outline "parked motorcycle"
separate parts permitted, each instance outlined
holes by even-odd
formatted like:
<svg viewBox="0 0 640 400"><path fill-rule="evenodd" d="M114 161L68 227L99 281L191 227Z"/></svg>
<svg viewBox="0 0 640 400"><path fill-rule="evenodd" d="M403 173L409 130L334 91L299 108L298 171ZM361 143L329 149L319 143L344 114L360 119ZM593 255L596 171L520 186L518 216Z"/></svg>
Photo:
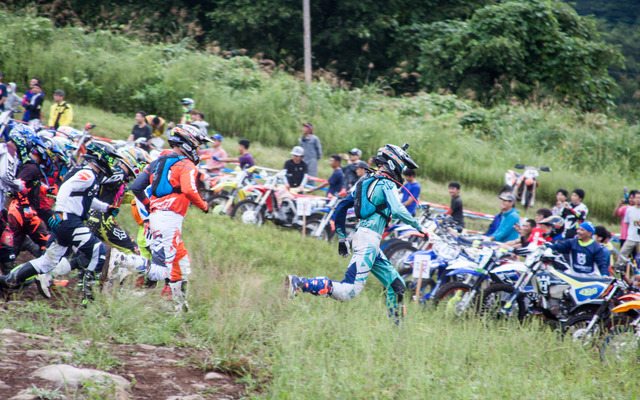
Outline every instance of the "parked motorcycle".
<svg viewBox="0 0 640 400"><path fill-rule="evenodd" d="M601 304L601 297L610 285L612 278L593 276L579 276L567 271L568 265L562 256L545 247L541 246L528 255L524 263L525 267L514 285L504 284L492 284L485 290L482 307L482 311L484 315L500 318L516 317L521 320L529 313L541 314L549 320L559 322L567 320L571 316L589 312L595 312Z"/></svg>
<svg viewBox="0 0 640 400"><path fill-rule="evenodd" d="M538 179L540 171L550 172L552 168L546 167L540 167L526 166L522 164L516 164L513 168L525 170L521 175L513 170L508 170L505 174L505 184L510 188L511 192L521 203L526 209L533 206L535 202L535 193L536 189L539 185Z"/></svg>
<svg viewBox="0 0 640 400"><path fill-rule="evenodd" d="M286 179L286 171L281 171L273 175L266 177L264 185L255 185L246 189L257 194L257 197L239 202L234 209L232 216L246 224L251 224L262 225L265 220L271 220L278 225L288 227L301 225L301 218L298 214L297 209L297 199L305 198L316 202L315 207L322 206L326 198L322 197L293 193L289 190Z"/></svg>

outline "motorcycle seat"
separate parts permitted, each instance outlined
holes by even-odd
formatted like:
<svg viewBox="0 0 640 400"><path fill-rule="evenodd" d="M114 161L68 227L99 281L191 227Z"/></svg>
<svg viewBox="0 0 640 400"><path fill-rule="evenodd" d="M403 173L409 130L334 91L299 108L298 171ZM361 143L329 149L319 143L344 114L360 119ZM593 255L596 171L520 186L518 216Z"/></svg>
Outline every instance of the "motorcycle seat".
<svg viewBox="0 0 640 400"><path fill-rule="evenodd" d="M568 277L577 281L585 283L589 282L600 283L609 283L614 278L607 277L603 277L598 275L594 275L584 274L584 275L571 272L566 272L561 272Z"/></svg>

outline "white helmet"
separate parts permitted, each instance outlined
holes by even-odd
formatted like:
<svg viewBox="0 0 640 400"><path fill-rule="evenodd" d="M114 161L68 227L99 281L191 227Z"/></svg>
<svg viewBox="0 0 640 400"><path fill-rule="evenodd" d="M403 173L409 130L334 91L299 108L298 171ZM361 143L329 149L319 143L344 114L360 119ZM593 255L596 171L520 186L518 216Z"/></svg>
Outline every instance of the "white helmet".
<svg viewBox="0 0 640 400"><path fill-rule="evenodd" d="M304 156L304 149L300 146L294 146L290 154L294 156Z"/></svg>

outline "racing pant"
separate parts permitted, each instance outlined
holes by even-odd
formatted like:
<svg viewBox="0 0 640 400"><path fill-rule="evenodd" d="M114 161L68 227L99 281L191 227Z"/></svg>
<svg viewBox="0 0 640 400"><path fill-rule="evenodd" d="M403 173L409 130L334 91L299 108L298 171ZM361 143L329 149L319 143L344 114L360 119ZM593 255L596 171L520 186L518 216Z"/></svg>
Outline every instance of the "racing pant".
<svg viewBox="0 0 640 400"><path fill-rule="evenodd" d="M398 307L402 302L406 286L397 271L391 264L380 249L381 234L367 228L358 228L353 238L352 245L353 254L344 278L341 282L332 281L332 290L330 296L336 300L349 301L361 292L371 272L383 285L387 293L387 305L391 314L395 313L397 318Z"/></svg>
<svg viewBox="0 0 640 400"><path fill-rule="evenodd" d="M151 265L147 275L148 279L155 281L159 281L169 278L171 282L183 281L187 281L191 270L189 256L187 251L181 238L181 233L183 218L181 215L171 211L155 211L150 214L149 219L151 232L153 237L151 245Z"/></svg>
<svg viewBox="0 0 640 400"><path fill-rule="evenodd" d="M16 199L10 203L8 215L8 224L13 234L13 245L16 257L22 248L27 236L43 251L46 244L50 237L46 225L31 207L23 207Z"/></svg>
<svg viewBox="0 0 640 400"><path fill-rule="evenodd" d="M46 246L45 253L40 257L30 262L39 274L47 273L53 270L67 252L68 248L72 247L79 267L84 268L92 272L99 273L102 269L105 263L106 253L106 247L84 224L81 218L74 214L69 214L63 213L63 219L57 227L53 229L51 236Z"/></svg>
<svg viewBox="0 0 640 400"><path fill-rule="evenodd" d="M95 210L91 210L89 219L85 223L94 235L99 238L104 242L126 254L141 254L136 243L129 235L126 231L121 228L114 217L104 218L104 213Z"/></svg>
<svg viewBox="0 0 640 400"><path fill-rule="evenodd" d="M13 270L9 275L0 277L0 287L16 288L32 276L40 274L47 274L57 266L70 246L74 250L79 266L87 269L92 277L101 272L105 264L107 250L105 245L99 241L83 223L82 219L78 215L62 213L62 220L58 226L54 228L46 245L46 249L43 255L38 258L23 264ZM91 295L86 291L84 295Z"/></svg>

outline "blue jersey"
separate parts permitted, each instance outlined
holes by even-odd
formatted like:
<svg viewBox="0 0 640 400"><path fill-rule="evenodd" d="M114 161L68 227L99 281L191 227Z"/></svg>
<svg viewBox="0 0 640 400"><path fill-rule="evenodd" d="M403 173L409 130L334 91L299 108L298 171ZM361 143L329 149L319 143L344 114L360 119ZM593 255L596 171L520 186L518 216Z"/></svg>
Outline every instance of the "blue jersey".
<svg viewBox="0 0 640 400"><path fill-rule="evenodd" d="M603 246L597 243L592 239L585 243L578 240L578 238L573 238L552 245L551 248L555 251L567 255L570 264L575 272L588 274L597 272L596 265L600 273L603 276L609 275L608 268L609 264L609 260L603 249Z"/></svg>
<svg viewBox="0 0 640 400"><path fill-rule="evenodd" d="M403 204L412 197L409 194L409 193L418 201L421 189L420 185L417 181L413 183L406 183L403 189L401 189L402 193L402 202ZM406 207L408 212L412 215L415 215L417 204L415 200L413 203Z"/></svg>

